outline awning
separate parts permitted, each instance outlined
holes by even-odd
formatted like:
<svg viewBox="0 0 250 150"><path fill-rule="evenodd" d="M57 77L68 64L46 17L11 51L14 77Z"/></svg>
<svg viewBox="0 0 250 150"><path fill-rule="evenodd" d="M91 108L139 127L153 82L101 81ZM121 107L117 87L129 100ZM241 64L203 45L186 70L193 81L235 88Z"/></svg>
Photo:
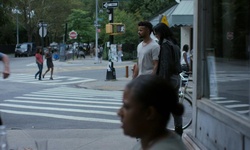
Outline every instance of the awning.
<svg viewBox="0 0 250 150"><path fill-rule="evenodd" d="M161 14L159 16L155 17L150 21L153 25L154 26L158 23L159 23L162 16L163 15L165 15L166 16L169 23L170 27L175 26L193 26L193 0L182 0L180 3L175 5Z"/></svg>

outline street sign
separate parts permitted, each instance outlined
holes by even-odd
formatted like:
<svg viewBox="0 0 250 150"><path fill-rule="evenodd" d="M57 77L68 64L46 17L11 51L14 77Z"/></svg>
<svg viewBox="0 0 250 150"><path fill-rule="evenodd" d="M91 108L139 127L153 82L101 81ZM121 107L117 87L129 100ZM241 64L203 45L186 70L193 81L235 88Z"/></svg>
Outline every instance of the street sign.
<svg viewBox="0 0 250 150"><path fill-rule="evenodd" d="M118 2L112 2L114 1L110 2L104 2L103 4L103 8L111 8L118 7Z"/></svg>
<svg viewBox="0 0 250 150"><path fill-rule="evenodd" d="M40 22L38 25L40 27L47 27L48 25L48 24Z"/></svg>
<svg viewBox="0 0 250 150"><path fill-rule="evenodd" d="M77 32L73 30L69 33L70 40L71 39L76 39L77 37Z"/></svg>
<svg viewBox="0 0 250 150"><path fill-rule="evenodd" d="M39 33L40 37L45 37L47 34L47 28L45 27L40 27L39 29Z"/></svg>

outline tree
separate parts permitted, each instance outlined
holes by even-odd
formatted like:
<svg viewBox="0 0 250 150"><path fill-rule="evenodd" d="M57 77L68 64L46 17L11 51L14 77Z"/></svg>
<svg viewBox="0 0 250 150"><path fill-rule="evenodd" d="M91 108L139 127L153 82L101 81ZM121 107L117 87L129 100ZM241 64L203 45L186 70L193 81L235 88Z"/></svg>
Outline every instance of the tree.
<svg viewBox="0 0 250 150"><path fill-rule="evenodd" d="M81 9L73 9L71 14L69 16L67 20L68 20L69 28L70 32L71 30L75 30L78 34L78 39L80 39L81 41L78 40L78 42L86 42L89 43L89 42L94 40L95 31L93 27L93 20L90 16L89 12L80 10Z"/></svg>
<svg viewBox="0 0 250 150"><path fill-rule="evenodd" d="M127 2L129 3L128 4L126 8L123 8L128 12L130 12L136 14L138 13L142 15L143 20L147 20L153 15L154 15L161 10L167 7L173 3L176 3L175 0L131 0Z"/></svg>

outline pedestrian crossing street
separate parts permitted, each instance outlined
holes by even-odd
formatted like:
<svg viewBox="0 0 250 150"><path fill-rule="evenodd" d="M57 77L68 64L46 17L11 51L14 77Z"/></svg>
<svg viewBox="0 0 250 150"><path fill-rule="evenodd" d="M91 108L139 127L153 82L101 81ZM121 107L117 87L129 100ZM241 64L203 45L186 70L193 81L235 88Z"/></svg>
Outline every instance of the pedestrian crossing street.
<svg viewBox="0 0 250 150"><path fill-rule="evenodd" d="M6 113L20 115L25 115L41 117L47 117L51 118L72 120L79 121L86 121L107 123L118 124L120 123L117 113L122 104L122 91L106 91L87 89L67 87L58 87L56 88L50 88L35 92L28 93L21 96L14 97L13 99L7 99L0 103L0 109L1 113Z"/></svg>
<svg viewBox="0 0 250 150"><path fill-rule="evenodd" d="M74 84L81 83L85 82L96 81L96 79L85 78L81 77L77 77L61 76L57 76L55 75L53 76L54 80L49 80L49 75L45 76L45 78L43 78L40 82L39 80L34 78L34 75L28 74L11 74L11 76L7 79L2 81L11 82L28 83L35 84L52 85L61 85Z"/></svg>
<svg viewBox="0 0 250 150"><path fill-rule="evenodd" d="M96 79L95 79L80 77L60 76L55 75L53 76L54 80L49 80L49 75L45 76L45 78L41 80L43 81L39 81L36 79L34 79L34 75L28 74L11 74L11 76L7 79L6 80L0 79L2 83L3 82L10 82L29 83L34 84L53 85L64 85L81 83L85 82L96 81ZM244 74L230 74L220 73L216 75L216 81L219 82L226 82L235 81L250 80L250 75L246 73Z"/></svg>

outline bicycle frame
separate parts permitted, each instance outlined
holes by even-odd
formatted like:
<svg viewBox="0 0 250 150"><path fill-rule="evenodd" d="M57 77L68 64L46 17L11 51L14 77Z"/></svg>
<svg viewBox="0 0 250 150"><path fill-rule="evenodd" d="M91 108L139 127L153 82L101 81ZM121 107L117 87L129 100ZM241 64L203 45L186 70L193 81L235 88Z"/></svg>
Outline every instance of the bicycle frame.
<svg viewBox="0 0 250 150"><path fill-rule="evenodd" d="M181 79L180 83L179 96L179 102L183 104L185 108L186 107L192 107L192 97L188 91L187 91L189 80L189 73L187 73L184 71L180 73L180 81ZM187 128L191 125L192 121L192 115L191 117L188 113L186 117L185 113L183 116L183 122L186 122L184 123L183 124L183 130Z"/></svg>

